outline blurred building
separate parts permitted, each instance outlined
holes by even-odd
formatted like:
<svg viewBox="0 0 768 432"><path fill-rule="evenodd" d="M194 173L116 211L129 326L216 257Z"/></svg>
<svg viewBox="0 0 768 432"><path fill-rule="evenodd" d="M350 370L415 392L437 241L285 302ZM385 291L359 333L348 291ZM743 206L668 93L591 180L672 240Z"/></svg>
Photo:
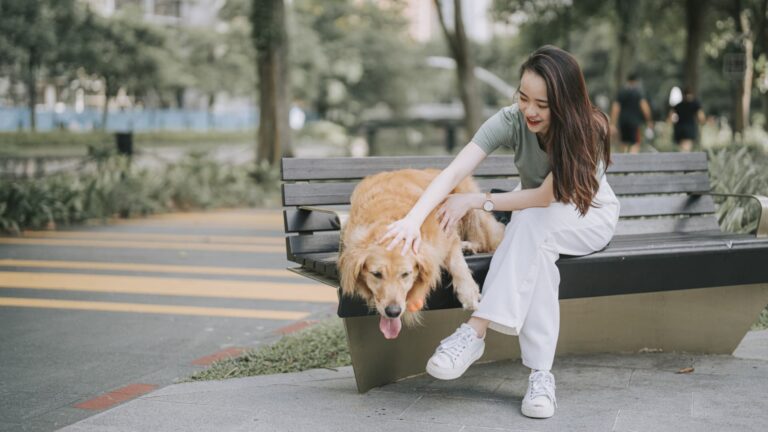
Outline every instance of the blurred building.
<svg viewBox="0 0 768 432"><path fill-rule="evenodd" d="M443 36L435 6L433 0L408 0L405 12L409 20L409 33L414 40L424 43ZM489 10L492 5L492 0L471 0L462 2L462 16L466 32L469 38L480 43L489 41L493 34L494 29ZM453 0L441 0L441 4L445 14L446 23L451 29L454 25L454 13Z"/></svg>

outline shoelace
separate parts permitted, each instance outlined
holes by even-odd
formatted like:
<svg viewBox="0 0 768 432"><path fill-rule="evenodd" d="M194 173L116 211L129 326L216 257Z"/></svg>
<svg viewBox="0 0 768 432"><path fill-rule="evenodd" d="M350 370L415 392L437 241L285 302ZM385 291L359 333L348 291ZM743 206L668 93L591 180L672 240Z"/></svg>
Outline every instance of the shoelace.
<svg viewBox="0 0 768 432"><path fill-rule="evenodd" d="M532 373L529 379L530 383L530 399L532 400L540 396L547 396L554 404L557 408L557 404L555 394L555 385L551 375L542 371Z"/></svg>
<svg viewBox="0 0 768 432"><path fill-rule="evenodd" d="M453 361L466 349L472 336L468 331L459 331L442 340L437 349L437 353L445 353Z"/></svg>

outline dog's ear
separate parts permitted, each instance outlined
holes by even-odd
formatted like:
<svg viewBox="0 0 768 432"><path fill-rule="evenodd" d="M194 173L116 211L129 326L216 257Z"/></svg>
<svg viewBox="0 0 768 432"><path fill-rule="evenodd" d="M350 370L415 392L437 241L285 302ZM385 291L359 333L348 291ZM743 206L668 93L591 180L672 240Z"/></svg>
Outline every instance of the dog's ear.
<svg viewBox="0 0 768 432"><path fill-rule="evenodd" d="M359 295L365 298L366 291L357 289L359 275L368 256L368 250L362 246L368 230L366 226L355 227L349 231L345 230L342 239L341 251L337 265L338 272L340 276L340 282L342 294L350 296Z"/></svg>
<svg viewBox="0 0 768 432"><path fill-rule="evenodd" d="M416 255L416 263L418 271L418 275L413 287L414 291L424 290L427 294L440 282L441 274L439 255L435 248L425 243L422 243L419 251Z"/></svg>
<svg viewBox="0 0 768 432"><path fill-rule="evenodd" d="M352 248L346 247L341 254L337 265L340 278L341 291L344 295L353 296L357 294L363 296L363 290L357 290L359 276L363 266L367 258L365 251L358 248Z"/></svg>

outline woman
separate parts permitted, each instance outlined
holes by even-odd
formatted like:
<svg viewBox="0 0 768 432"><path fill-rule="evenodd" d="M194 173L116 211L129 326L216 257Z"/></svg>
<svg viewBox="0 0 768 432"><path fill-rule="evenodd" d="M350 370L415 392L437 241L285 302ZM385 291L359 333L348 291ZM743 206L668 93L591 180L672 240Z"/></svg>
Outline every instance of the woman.
<svg viewBox="0 0 768 432"><path fill-rule="evenodd" d="M391 224L380 242L391 240L387 246L390 250L401 242L403 256L411 247L416 254L420 244L420 226L437 205L441 204L436 214L443 230L451 230L467 211L474 209L514 211L501 243L493 256L483 288L481 302L469 321L459 327L454 334L443 340L427 364L427 372L439 379L455 379L462 375L473 362L482 356L487 328L519 337L523 364L531 369L528 389L522 403L523 415L543 419L552 416L556 405L554 377L551 372L559 330L559 272L555 264L560 254L584 255L604 248L612 237L619 214L619 204L603 173L610 162L609 124L606 116L591 104L581 70L571 54L552 46L545 46L532 53L522 66L518 103L502 109L482 125L470 142L434 180L406 217ZM513 148L522 186L512 192L495 194L448 194L462 179L471 174L487 155L502 145Z"/></svg>

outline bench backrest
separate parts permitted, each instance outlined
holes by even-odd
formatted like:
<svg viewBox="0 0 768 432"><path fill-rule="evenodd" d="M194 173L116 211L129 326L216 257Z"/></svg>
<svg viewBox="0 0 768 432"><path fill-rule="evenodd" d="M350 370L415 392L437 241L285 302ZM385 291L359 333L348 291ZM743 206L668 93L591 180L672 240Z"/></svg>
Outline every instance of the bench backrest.
<svg viewBox="0 0 768 432"><path fill-rule="evenodd" d="M616 235L720 230L714 214L715 208L711 196L695 194L710 191L706 152L693 153L648 153L632 155L622 154L613 155L613 163L607 171L608 180L621 202L621 216ZM454 157L411 156L406 157L330 158L282 158L282 189L287 250L289 259L298 262L295 255L337 251L339 238L338 227L332 215L298 210L298 206L323 206L348 205L352 190L363 177L383 171L411 168L445 168ZM474 176L482 190L500 189L511 190L518 184L518 174L511 155L491 155L475 171Z"/></svg>

